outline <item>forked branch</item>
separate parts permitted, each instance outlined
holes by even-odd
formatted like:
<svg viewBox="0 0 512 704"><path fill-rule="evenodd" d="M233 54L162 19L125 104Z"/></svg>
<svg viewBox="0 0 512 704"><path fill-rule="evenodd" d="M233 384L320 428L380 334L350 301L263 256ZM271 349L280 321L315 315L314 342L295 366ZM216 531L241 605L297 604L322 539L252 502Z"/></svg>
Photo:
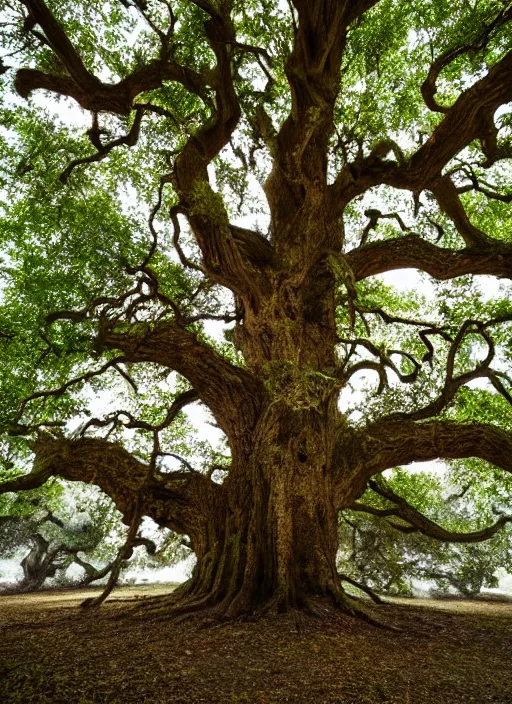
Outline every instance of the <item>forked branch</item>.
<svg viewBox="0 0 512 704"><path fill-rule="evenodd" d="M105 144L99 143L99 148L97 152L91 155L71 161L59 178L61 182L66 184L72 172L76 167L87 164L98 162L106 158L112 150L122 145L130 146L134 146L137 142L139 136L142 119L144 115L144 111L141 107L136 107L134 120L127 134L114 140Z"/></svg>
<svg viewBox="0 0 512 704"><path fill-rule="evenodd" d="M351 200L376 185L384 184L417 192L427 188L439 178L448 162L473 141L479 139L488 165L500 157L496 143L496 129L494 125L494 114L497 108L512 100L512 52L509 52L488 71L487 75L477 81L460 96L422 146L409 158L402 162L385 160L374 152L356 164L346 164L329 190L333 215L337 217Z"/></svg>

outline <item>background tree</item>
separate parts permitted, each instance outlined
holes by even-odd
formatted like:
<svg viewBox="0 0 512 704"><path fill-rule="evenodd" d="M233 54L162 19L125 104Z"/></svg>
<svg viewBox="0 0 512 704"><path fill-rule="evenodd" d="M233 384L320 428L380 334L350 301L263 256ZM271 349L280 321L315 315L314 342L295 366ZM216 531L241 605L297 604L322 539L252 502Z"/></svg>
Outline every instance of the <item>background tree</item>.
<svg viewBox="0 0 512 704"><path fill-rule="evenodd" d="M4 493L31 489L56 476L98 484L114 501L135 538L141 515L189 538L198 560L191 580L171 598L175 611L208 608L227 618L270 608L311 607L320 595L354 613L337 574L338 512L355 506L370 481L402 521L446 539L453 535L377 480L382 471L419 460L478 458L505 472L512 471L508 332L512 315L507 286L490 288L487 277L510 279L512 270L509 169L512 86L511 5L500 1L418 3L393 0L156 0L94 4L61 0L4 0L2 30L5 42L2 150L4 214L0 227L5 285L1 315L3 426L6 432ZM177 450L183 439L184 408L193 402L208 407L228 446L202 465ZM430 275L431 296L398 296L378 275L409 267ZM358 413L350 405L354 381L367 372L375 378ZM490 526L474 531L483 540L505 524L497 515ZM104 409L107 389L118 394L115 408ZM72 434L69 423L79 415L84 423Z"/></svg>
<svg viewBox="0 0 512 704"><path fill-rule="evenodd" d="M170 565L187 556L188 550L167 530L156 530L151 526L141 526L128 554L123 551L126 533L118 512L110 499L100 492L79 484L71 486L59 481L20 495L6 494L0 505L0 558L21 559L22 579L1 589L2 593L20 593L36 591L49 585L51 579L53 585L83 587L108 577L119 559L121 572L129 569L148 570ZM134 552L137 547L144 548Z"/></svg>
<svg viewBox="0 0 512 704"><path fill-rule="evenodd" d="M430 475L423 472L415 474L396 471L386 481L387 485L436 522L450 529L454 533L450 538L430 537L409 521L401 519L395 505L368 489L356 511L346 511L340 515L341 547L338 562L341 573L380 594L401 595L412 595L415 589L431 590L439 594L456 593L469 597L477 596L484 588L497 587L499 583L497 572L510 571L512 567L512 554L509 528L499 530L484 542L468 542L472 529L491 524L494 515L502 510L498 504L483 506L480 498L490 499L486 491L483 498L481 483L467 484L461 488L453 484L461 468L452 467L446 476Z"/></svg>
<svg viewBox="0 0 512 704"><path fill-rule="evenodd" d="M32 592L42 588L48 580L54 579L59 583L73 583L73 578L66 579L66 573L73 564L81 567L82 576L74 581L83 586L108 575L112 567L112 561L117 551L115 529L121 529L110 501L94 496L94 504L88 502L90 510L86 513L76 500L77 496L73 497L66 493L61 485L55 485L45 492L35 490L25 495L16 496L10 501L4 501L0 517L0 555L4 558L13 558L22 555L20 565L23 571L23 578L15 584L4 587L3 592ZM99 558L108 561L100 569L94 563ZM109 537L109 544L100 547L101 542Z"/></svg>

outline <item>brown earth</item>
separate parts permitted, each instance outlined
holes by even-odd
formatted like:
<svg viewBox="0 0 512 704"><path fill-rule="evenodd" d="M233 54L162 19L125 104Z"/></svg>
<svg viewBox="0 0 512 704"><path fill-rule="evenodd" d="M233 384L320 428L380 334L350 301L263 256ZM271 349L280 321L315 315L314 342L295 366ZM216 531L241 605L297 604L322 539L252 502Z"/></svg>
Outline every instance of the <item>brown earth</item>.
<svg viewBox="0 0 512 704"><path fill-rule="evenodd" d="M394 604L371 610L375 617L405 629L401 634L377 628L337 613L326 619L271 616L254 623L206 624L202 622L176 623L156 617L118 618L138 598L168 591L168 587L146 587L118 589L113 599L94 612L78 609L79 602L95 591L48 592L0 599L0 703L5 704L190 704L205 702L219 704L283 704L289 702L304 704L512 704L512 604L477 601L392 600Z"/></svg>

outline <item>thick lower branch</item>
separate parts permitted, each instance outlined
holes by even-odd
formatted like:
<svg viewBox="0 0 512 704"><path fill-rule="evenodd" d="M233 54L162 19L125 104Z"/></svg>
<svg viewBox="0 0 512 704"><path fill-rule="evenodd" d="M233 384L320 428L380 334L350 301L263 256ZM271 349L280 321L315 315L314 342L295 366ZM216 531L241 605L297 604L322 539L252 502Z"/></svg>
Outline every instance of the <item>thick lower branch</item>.
<svg viewBox="0 0 512 704"><path fill-rule="evenodd" d="M368 478L387 469L412 463L437 459L456 459L474 457L484 460L508 472L512 472L512 434L493 426L481 423L462 423L450 421L435 421L420 423L405 420L389 421L377 421L357 433L361 449L361 455L357 461Z"/></svg>
<svg viewBox="0 0 512 704"><path fill-rule="evenodd" d="M37 488L53 475L68 480L95 484L111 497L126 523L131 523L135 512L149 516L159 524L181 534L190 535L193 549L204 541L204 537L213 534L222 523L225 500L223 487L211 481L207 476L194 472L174 472L167 474L151 474L151 468L136 458L119 445L95 438L84 438L73 440L41 434L33 444L35 456L32 473L0 485L0 493Z"/></svg>
<svg viewBox="0 0 512 704"><path fill-rule="evenodd" d="M446 280L469 274L494 276L502 278L512 278L512 247L506 243L494 242L486 246L472 247L460 250L451 250L436 246L416 235L407 235L397 239L376 242L348 252L346 258L354 273L354 279L358 281L382 273L399 269L413 268L426 272L437 280Z"/></svg>

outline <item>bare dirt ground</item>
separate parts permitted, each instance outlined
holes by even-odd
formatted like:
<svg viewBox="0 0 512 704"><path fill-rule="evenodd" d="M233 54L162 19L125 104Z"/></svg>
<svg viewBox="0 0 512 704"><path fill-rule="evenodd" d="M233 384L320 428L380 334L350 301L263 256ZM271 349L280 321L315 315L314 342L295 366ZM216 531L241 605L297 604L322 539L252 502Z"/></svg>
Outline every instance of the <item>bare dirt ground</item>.
<svg viewBox="0 0 512 704"><path fill-rule="evenodd" d="M113 599L94 612L78 609L79 602L96 591L66 591L0 598L0 703L5 704L239 704L285 704L512 704L512 603L473 601L392 600L394 604L371 610L375 617L405 629L400 633L382 630L337 613L328 619L305 618L300 621L290 615L270 616L256 623L207 624L195 621L178 624L155 616L119 618L136 599L168 592L168 587L118 588Z"/></svg>

